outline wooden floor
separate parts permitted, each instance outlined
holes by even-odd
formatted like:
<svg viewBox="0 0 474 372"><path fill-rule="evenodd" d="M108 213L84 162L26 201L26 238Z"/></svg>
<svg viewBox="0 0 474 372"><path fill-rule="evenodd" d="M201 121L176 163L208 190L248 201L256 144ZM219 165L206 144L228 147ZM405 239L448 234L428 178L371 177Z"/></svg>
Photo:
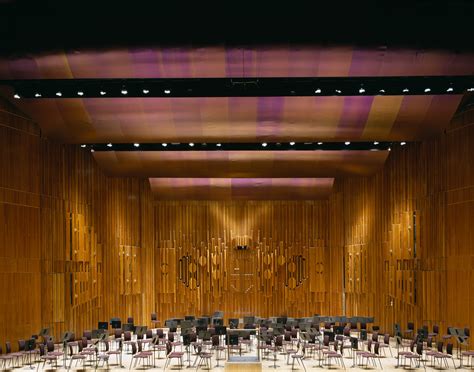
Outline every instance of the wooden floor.
<svg viewBox="0 0 474 372"><path fill-rule="evenodd" d="M279 370L280 371L291 371L293 366L287 363L287 356L282 354L277 354L274 361L274 354L270 354L268 359L261 360L261 367L256 363L250 363L238 365L234 363L230 366L225 359L224 354L221 355L219 361L216 360L214 352L211 361L212 370L219 371L241 371L245 372ZM358 370L383 370L408 369L424 371L425 370L438 370L443 369L450 370L454 370L453 360L448 361L449 368L431 367L427 361L425 369L423 366L410 368L409 366L403 367L404 366L397 367L397 352L395 344L391 339L391 349L394 357L390 356L390 350L386 350L387 355L376 360L377 367L370 364L366 367L360 365L354 366L354 361L348 350L343 360L345 369ZM127 369L140 370L164 370L166 360L162 351L161 357L151 361L149 366L142 365L140 360L137 365L132 364L132 358L130 352L124 351L122 359L122 368L113 355L110 358L109 370L113 370L122 371ZM328 366L325 360L320 362L317 355L304 358L304 367L295 362L293 370L300 371L313 371L317 368L324 369L337 369L344 370L344 368L332 361L332 364ZM36 369L37 371L62 370L66 370L69 366L69 360L65 361L61 359L57 368L53 365L40 363L34 363L30 366L28 365L12 368L15 370L20 370ZM209 368L197 366L199 360L194 353L190 353L190 359L186 353L183 359L183 370L189 369L198 370L206 370ZM107 369L107 366L97 366L90 364L84 368L80 361L77 367L73 361L71 370L100 370ZM257 353L254 344L251 351L246 351L241 355L245 358L256 357ZM177 370L181 369L177 364L177 360L173 360L165 370ZM455 350L454 364L459 368L460 362L457 356L457 350ZM463 369L473 369L468 367L463 367Z"/></svg>

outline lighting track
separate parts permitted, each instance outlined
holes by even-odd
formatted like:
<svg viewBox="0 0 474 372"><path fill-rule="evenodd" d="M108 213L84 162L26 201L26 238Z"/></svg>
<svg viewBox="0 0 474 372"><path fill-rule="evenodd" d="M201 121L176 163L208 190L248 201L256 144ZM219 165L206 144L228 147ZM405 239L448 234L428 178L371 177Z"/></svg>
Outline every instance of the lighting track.
<svg viewBox="0 0 474 372"><path fill-rule="evenodd" d="M106 143L82 144L81 147L89 149L92 151L164 151L162 152L183 151L189 152L192 151L338 151L342 150L361 151L385 151L389 150L393 144L392 142L349 142L272 142L250 143L226 143L222 142L204 143L195 142L189 143ZM406 143L402 142L403 146Z"/></svg>
<svg viewBox="0 0 474 372"><path fill-rule="evenodd" d="M0 80L0 85L5 85L13 88L15 98L41 99L92 98L145 97L234 97L311 96L362 96L391 95L442 95L463 94L467 92L474 92L474 75L466 76L415 76L361 77L289 77L241 78L182 78L120 79L41 79L19 80Z"/></svg>

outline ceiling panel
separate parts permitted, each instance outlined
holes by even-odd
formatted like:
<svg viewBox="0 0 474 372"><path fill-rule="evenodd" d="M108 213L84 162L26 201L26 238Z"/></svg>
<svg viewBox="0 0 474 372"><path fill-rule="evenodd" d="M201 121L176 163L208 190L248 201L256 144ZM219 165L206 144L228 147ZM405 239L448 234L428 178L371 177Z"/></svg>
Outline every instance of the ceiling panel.
<svg viewBox="0 0 474 372"><path fill-rule="evenodd" d="M155 200L291 200L295 199L304 200L324 199L328 198L333 186L334 178L150 178L150 184Z"/></svg>
<svg viewBox="0 0 474 372"><path fill-rule="evenodd" d="M173 152L108 151L104 152L95 152L94 156L99 165L107 174L119 176L159 177L176 178L188 177L205 178L243 178L332 177L352 175L370 175L381 169L388 155L389 151L253 151L231 152L224 151L200 152Z"/></svg>

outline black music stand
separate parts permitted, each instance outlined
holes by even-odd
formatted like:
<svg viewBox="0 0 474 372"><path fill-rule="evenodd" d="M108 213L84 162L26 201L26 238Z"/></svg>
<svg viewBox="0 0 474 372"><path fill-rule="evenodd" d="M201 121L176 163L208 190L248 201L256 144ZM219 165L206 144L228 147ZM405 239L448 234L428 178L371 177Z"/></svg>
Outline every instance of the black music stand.
<svg viewBox="0 0 474 372"><path fill-rule="evenodd" d="M32 352L35 350L36 346L36 340L34 338L28 339L25 344L25 348L24 350L28 355L28 362L27 364L30 369L35 369L34 365L33 367L32 356Z"/></svg>
<svg viewBox="0 0 474 372"><path fill-rule="evenodd" d="M188 366L185 367L187 368L193 368L193 366L191 366L191 358L190 351L191 339L192 329L190 328L186 328L182 330L183 344L185 347L186 354L187 356Z"/></svg>
<svg viewBox="0 0 474 372"><path fill-rule="evenodd" d="M358 338L356 337L350 337L352 353L353 355L353 363L352 368L355 368L356 366L356 353L358 350Z"/></svg>

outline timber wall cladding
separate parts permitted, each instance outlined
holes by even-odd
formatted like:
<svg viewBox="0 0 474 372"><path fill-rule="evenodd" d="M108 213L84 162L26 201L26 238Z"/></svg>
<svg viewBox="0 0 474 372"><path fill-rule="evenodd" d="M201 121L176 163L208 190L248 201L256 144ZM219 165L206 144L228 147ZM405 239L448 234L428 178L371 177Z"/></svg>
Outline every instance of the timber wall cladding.
<svg viewBox="0 0 474 372"><path fill-rule="evenodd" d="M18 339L23 339L39 332L41 326L49 327L57 339L63 331L70 330L81 336L83 330L97 327L97 320L107 321L114 316L134 316L137 322L148 323L154 302L154 282L142 284L143 278L153 277L153 210L148 182L144 180L124 178L118 179L104 176L96 165L90 153L73 146L55 144L43 139L37 126L4 102L0 102L0 289L2 294L0 302L0 343L10 340L15 348Z"/></svg>
<svg viewBox="0 0 474 372"><path fill-rule="evenodd" d="M248 315L270 316L281 314L292 316L308 316L317 313L329 313L326 283L329 276L327 270L327 225L328 215L327 202L321 201L295 202L275 202L239 201L221 202L211 201L177 202L156 202L155 207L155 242L157 251L155 268L156 294L156 307L162 319L178 316L211 314L218 309L224 311L226 318L241 317ZM248 250L236 250L237 245L248 245Z"/></svg>
<svg viewBox="0 0 474 372"><path fill-rule="evenodd" d="M445 333L448 326L474 328L474 253L472 224L474 220L474 110L456 116L446 133L435 140L404 146L395 146L383 170L372 177L343 179L336 183L334 192L329 201L330 214L344 223L342 234L343 242L337 241L342 229L331 221L330 230L330 251L334 252L344 247L344 273L345 303L347 315L362 314L374 315L384 331L393 332L393 323L399 322L404 330L408 321L415 321L417 327L436 324L441 325L441 332Z"/></svg>

